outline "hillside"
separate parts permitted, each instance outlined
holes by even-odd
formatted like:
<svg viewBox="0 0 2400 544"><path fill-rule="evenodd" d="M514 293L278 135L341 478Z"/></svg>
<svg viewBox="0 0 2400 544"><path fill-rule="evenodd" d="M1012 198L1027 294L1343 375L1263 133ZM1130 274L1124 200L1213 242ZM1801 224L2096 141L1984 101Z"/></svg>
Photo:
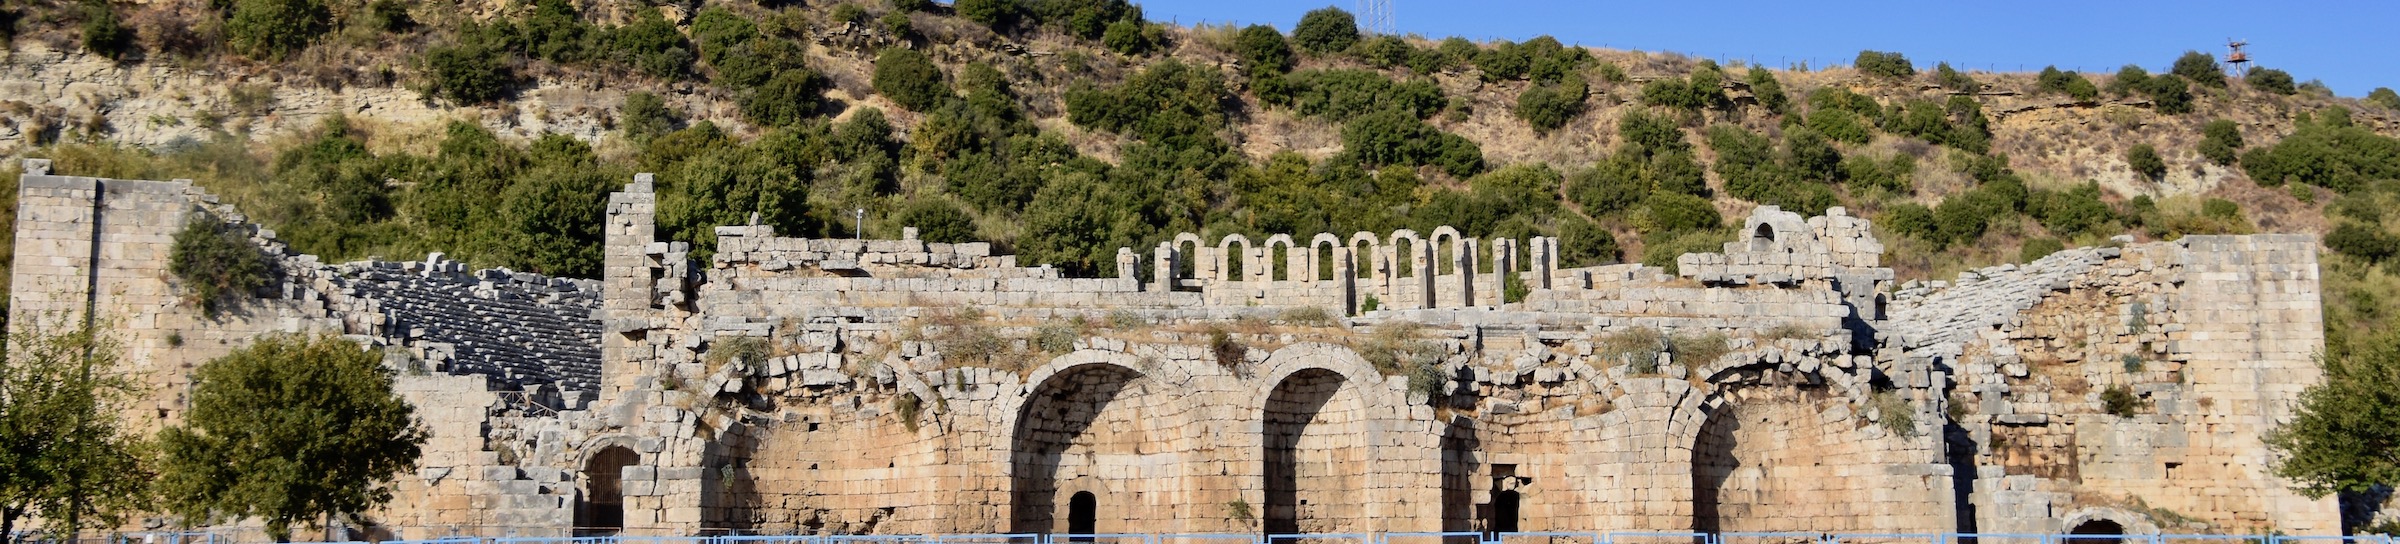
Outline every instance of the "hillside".
<svg viewBox="0 0 2400 544"><path fill-rule="evenodd" d="M1836 204L1878 221L1902 277L1933 278L2129 233L2148 240L2212 232L2329 232L2343 222L2371 226L2362 263L2396 241L2382 216L2400 123L2400 97L2342 98L2277 71L2223 78L2206 59L2127 59L2160 70L2096 74L1963 73L1863 51L1857 67L1749 67L1665 54L1568 47L1546 37L1515 44L1360 35L1346 13L1328 9L1296 29L1169 26L1143 20L1139 8L1114 0L968 0L956 6L924 2L694 2L665 6L626 1L195 0L99 4L45 0L13 4L5 16L11 47L0 83L0 153L55 158L64 174L197 179L309 251L335 258L414 258L435 250L472 263L587 277L594 272L601 198L637 170L661 174L663 229L707 248L710 226L758 217L788 233L848 234L853 209L867 209L870 237L917 225L933 239L982 239L1078 274L1104 274L1116 246L1148 247L1177 231L1253 234L1458 226L1471 235L1561 235L1571 265L1624 259L1671 265L1673 255L1723 240L1723 222L1762 202L1814 214ZM2364 264L2357 281L2387 281Z"/></svg>

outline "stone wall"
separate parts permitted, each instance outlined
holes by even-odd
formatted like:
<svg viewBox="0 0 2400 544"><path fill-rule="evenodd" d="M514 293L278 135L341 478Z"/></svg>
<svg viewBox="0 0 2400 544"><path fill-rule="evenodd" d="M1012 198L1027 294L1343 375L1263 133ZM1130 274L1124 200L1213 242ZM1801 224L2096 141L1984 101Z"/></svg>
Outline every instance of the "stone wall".
<svg viewBox="0 0 2400 544"><path fill-rule="evenodd" d="M470 272L451 262L319 264L254 231L282 267L277 288L254 304L278 327L191 320L224 347L141 351L129 365L194 364L269 329L339 331L384 350L435 437L423 464L377 521L401 536L567 534L575 527L637 535L1065 532L1686 531L1691 530L1910 533L2065 530L2089 518L2212 531L2330 532L2333 505L2297 499L2266 474L2258 438L2316 376L2307 356L2320 347L2312 240L2300 237L2193 237L2177 243L2069 250L2041 261L1895 288L1867 223L1838 209L1814 218L1761 207L1722 253L1683 255L1676 275L1636 264L1556 269L1553 240L1472 240L1452 231L1247 239L1180 236L1145 255L1121 249L1117 278L1071 278L974 244L787 238L763 226L719 226L715 257L694 262L687 244L657 239L652 183L646 174L609 199L604 275L596 284L496 271ZM96 261L122 283L94 300L75 296L93 203L135 210L120 236L101 213L103 249L128 252L200 211L241 226L239 215L181 184L61 179L29 174L20 228L18 312L51 311L98 299L106 316L189 315L157 261ZM2105 414L2098 397L2112 383L2144 399L2133 417ZM132 344L165 346L163 325L127 328Z"/></svg>

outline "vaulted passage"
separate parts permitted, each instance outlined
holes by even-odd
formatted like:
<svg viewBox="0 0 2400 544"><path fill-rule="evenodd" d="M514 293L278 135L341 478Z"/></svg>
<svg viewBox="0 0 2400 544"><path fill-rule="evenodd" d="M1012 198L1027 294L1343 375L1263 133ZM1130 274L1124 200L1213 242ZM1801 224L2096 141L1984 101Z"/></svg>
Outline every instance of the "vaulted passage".
<svg viewBox="0 0 2400 544"><path fill-rule="evenodd" d="M1172 432L1185 418L1172 407L1172 395L1153 392L1156 384L1138 372L1114 365L1094 364L1072 368L1052 376L1033 391L1020 415L1012 440L1012 532L1043 533L1113 531L1168 519L1173 509L1164 504L1180 479L1181 452L1190 446Z"/></svg>
<svg viewBox="0 0 2400 544"><path fill-rule="evenodd" d="M1363 402L1339 374L1319 368L1297 372L1279 383L1266 400L1264 418L1265 529L1271 533L1327 533L1363 530L1366 525L1366 465L1368 461Z"/></svg>
<svg viewBox="0 0 2400 544"><path fill-rule="evenodd" d="M2070 536L2063 539L2064 544L2117 544L2122 541L2122 536L2124 529L2122 525L2114 521L2102 519L2084 522L2071 529Z"/></svg>
<svg viewBox="0 0 2400 544"><path fill-rule="evenodd" d="M1839 434L1857 424L1850 418L1827 422L1819 416L1837 400L1807 400L1790 395L1810 395L1807 390L1752 391L1751 397L1731 402L1711 413L1697 438L1693 452L1693 480L1694 530L1712 532L1825 531L1859 528L1861 513L1831 497L1852 497L1863 480L1842 475L1834 465L1845 461Z"/></svg>
<svg viewBox="0 0 2400 544"><path fill-rule="evenodd" d="M622 470L626 467L640 464L639 454L621 446L610 446L599 451L587 460L583 477L584 485L575 513L575 524L577 533L596 534L614 534L622 530L624 525L623 495L621 486Z"/></svg>

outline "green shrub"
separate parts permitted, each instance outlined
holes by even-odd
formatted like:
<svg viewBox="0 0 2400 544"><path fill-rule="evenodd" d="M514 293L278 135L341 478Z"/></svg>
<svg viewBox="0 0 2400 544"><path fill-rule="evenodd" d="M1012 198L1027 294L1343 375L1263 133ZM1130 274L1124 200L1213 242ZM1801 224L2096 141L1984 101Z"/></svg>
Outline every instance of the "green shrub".
<svg viewBox="0 0 2400 544"><path fill-rule="evenodd" d="M1019 15L1020 8L1016 0L958 0L953 4L955 10L960 16L972 21L996 28L1013 23Z"/></svg>
<svg viewBox="0 0 2400 544"><path fill-rule="evenodd" d="M2336 252L2379 263L2400 252L2400 237L2395 237L2378 229L2353 223L2343 223L2335 228L2325 236L2324 243L2328 248Z"/></svg>
<svg viewBox="0 0 2400 544"><path fill-rule="evenodd" d="M1779 81L1772 72L1761 67L1753 67L1749 69L1745 78L1760 106L1771 113L1782 114L1787 112L1790 100ZM1614 68L1614 64L1604 64L1602 68L1604 76L1608 69ZM1623 75L1620 70L1617 78L1622 79Z"/></svg>
<svg viewBox="0 0 2400 544"><path fill-rule="evenodd" d="M2027 212L2033 216L2055 235L2070 237L2093 231L2113 219L2114 213L2100 198L2100 190L2096 182L2087 182L2069 191L2057 192L2038 190L2030 192L2027 199Z"/></svg>
<svg viewBox="0 0 2400 544"><path fill-rule="evenodd" d="M976 228L971 216L948 201L934 198L926 198L911 202L900 210L892 219L899 227L914 227L918 229L919 240L937 243L951 243L970 242L976 240Z"/></svg>
<svg viewBox="0 0 2400 544"><path fill-rule="evenodd" d="M1525 121L1539 133L1546 134L1564 126L1567 122L1583 113L1589 92L1587 84L1579 80L1555 85L1538 85L1521 92L1513 114Z"/></svg>
<svg viewBox="0 0 2400 544"><path fill-rule="evenodd" d="M1483 170L1484 165L1481 148L1476 143L1458 135L1442 131L1409 114L1396 110L1386 110L1361 116L1353 120L1341 129L1346 155L1367 166L1398 165L1413 166L1436 165L1455 177L1467 177Z"/></svg>
<svg viewBox="0 0 2400 544"><path fill-rule="evenodd" d="M2120 68L2105 89L2110 93L2119 96L2129 96L2143 92L2152 76L2144 69L2137 65L2129 64Z"/></svg>
<svg viewBox="0 0 2400 544"><path fill-rule="evenodd" d="M2244 219L2239 205L2229 200L2218 198L2210 198L2204 201L2202 208L2202 215L2206 217L2228 220L2238 223Z"/></svg>
<svg viewBox="0 0 2400 544"><path fill-rule="evenodd" d="M169 269L186 292L186 300L212 315L268 283L269 264L264 253L243 234L212 217L202 215L194 218L174 236L169 258Z"/></svg>
<svg viewBox="0 0 2400 544"><path fill-rule="evenodd" d="M371 0L364 7L358 19L358 23L365 27L386 33L400 33L415 28L416 22L408 11L408 4L398 0Z"/></svg>
<svg viewBox="0 0 2400 544"><path fill-rule="evenodd" d="M2292 95L2297 93L2294 79L2289 73L2281 70L2261 67L2254 67L2245 75L2245 81L2254 88L2266 92L2282 95Z"/></svg>
<svg viewBox="0 0 2400 544"><path fill-rule="evenodd" d="M1694 111L1705 109L1723 109L1731 105L1722 90L1724 75L1712 65L1705 64L1683 79L1661 78L1644 85L1641 95L1644 104Z"/></svg>
<svg viewBox="0 0 2400 544"><path fill-rule="evenodd" d="M1819 133L1835 140L1856 145L1864 145L1872 140L1874 127L1867 124L1856 114L1849 111L1837 109L1815 111L1806 117L1804 125Z"/></svg>
<svg viewBox="0 0 2400 544"><path fill-rule="evenodd" d="M1931 208L1911 202L1903 202L1892 206L1876 219L1876 223L1882 225L1898 234L1942 245L1943 239Z"/></svg>
<svg viewBox="0 0 2400 544"><path fill-rule="evenodd" d="M2126 153L2125 158L2133 171L2144 178L2150 180L2155 181L2165 174L2167 167L2163 159L2152 145L2144 143L2131 147Z"/></svg>
<svg viewBox="0 0 2400 544"><path fill-rule="evenodd" d="M328 30L332 15L319 0L234 0L224 28L227 49L241 55L258 60L281 60L305 48L313 39Z"/></svg>
<svg viewBox="0 0 2400 544"><path fill-rule="evenodd" d="M2205 87L2226 88L2226 78L2213 55L2197 51L2187 51L2173 63L2170 73Z"/></svg>
<svg viewBox="0 0 2400 544"><path fill-rule="evenodd" d="M1619 263L1621 257L1621 251L1612 233L1594 222L1577 217L1567 216L1558 220L1560 264L1565 267L1580 267Z"/></svg>
<svg viewBox="0 0 2400 544"><path fill-rule="evenodd" d="M133 47L134 31L123 25L114 11L106 1L94 0L85 4L85 16L81 29L82 45L87 50L112 60L121 60Z"/></svg>
<svg viewBox="0 0 2400 544"><path fill-rule="evenodd" d="M935 5L934 0L890 0L889 5L893 10L903 12L920 12L931 11Z"/></svg>
<svg viewBox="0 0 2400 544"><path fill-rule="evenodd" d="M1103 33L1102 42L1103 46L1114 52L1125 55L1140 55L1148 53L1158 43L1163 39L1163 31L1160 27L1137 20L1118 20L1107 25Z"/></svg>
<svg viewBox="0 0 2400 544"><path fill-rule="evenodd" d="M2239 150L2245 145L2238 126L2235 122L2219 118L2203 125L2203 138L2197 147L2198 153L2212 162L2222 166L2232 166L2238 159Z"/></svg>
<svg viewBox="0 0 2400 544"><path fill-rule="evenodd" d="M1707 199L1693 195L1660 191L1652 193L1645 202L1646 215L1640 226L1646 237L1659 238L1695 231L1710 230L1721 228L1723 221L1721 214Z"/></svg>
<svg viewBox="0 0 2400 544"><path fill-rule="evenodd" d="M1629 172L1619 168L1596 168L1578 171L1568 178L1567 187L1568 198L1582 208L1584 213L1597 217L1632 208L1646 198L1652 185L1637 172Z"/></svg>
<svg viewBox="0 0 2400 544"><path fill-rule="evenodd" d="M1946 62L1937 64L1936 73L1936 82L1943 88L1958 92L1972 93L1982 90L1982 85L1970 76L1954 69Z"/></svg>
<svg viewBox="0 0 2400 544"><path fill-rule="evenodd" d="M1909 194L1914 192L1913 180L1916 164L1915 156L1902 153L1881 161L1862 155L1854 155L1844 158L1841 165L1847 184L1854 188L1883 190L1896 194Z"/></svg>
<svg viewBox="0 0 2400 544"><path fill-rule="evenodd" d="M2144 402L2126 386L2119 384L2110 386L2101 393L2100 398L2104 412L2111 415L2122 418L2129 418L2135 416Z"/></svg>
<svg viewBox="0 0 2400 544"><path fill-rule="evenodd" d="M1700 230L1686 232L1650 242L1644 247L1641 261L1643 265L1662 269L1670 275L1678 273L1678 259L1681 255L1689 253L1714 253L1723 251L1723 245L1731 240L1731 233L1724 230Z"/></svg>
<svg viewBox="0 0 2400 544"><path fill-rule="evenodd" d="M2325 187L2338 192L2347 193L2368 187L2374 180L2400 179L2400 140L2347 124L2345 116L2327 112L2319 121L2301 123L2293 134L2272 145L2253 148L2241 155L2241 166L2255 182L2263 186L2275 186L2290 181Z"/></svg>
<svg viewBox="0 0 2400 544"><path fill-rule="evenodd" d="M1288 93L1273 100L1261 99L1272 104L1289 106L1304 116L1321 116L1338 122L1345 121L1370 112L1389 109L1406 111L1419 119L1429 117L1447 105L1438 86L1427 80L1396 82L1379 72L1363 70L1336 69L1300 71L1287 76Z"/></svg>
<svg viewBox="0 0 2400 544"><path fill-rule="evenodd" d="M627 96L619 111L619 125L628 140L638 144L645 144L653 139L676 130L681 121L675 113L667 108L661 98L649 92L634 92Z"/></svg>
<svg viewBox="0 0 2400 544"><path fill-rule="evenodd" d="M1221 141L1213 134L1225 125L1226 119L1218 101L1226 92L1222 73L1213 67L1187 64L1171 58L1151 65L1114 88L1097 89L1082 85L1067 91L1065 97L1069 120L1079 126L1131 134L1145 141L1178 149L1188 149Z"/></svg>
<svg viewBox="0 0 2400 544"><path fill-rule="evenodd" d="M741 109L746 119L755 124L766 127L778 127L794 124L814 115L824 104L823 91L830 85L827 79L811 70L802 69L782 71L764 85L746 92L740 99Z"/></svg>
<svg viewBox="0 0 2400 544"><path fill-rule="evenodd" d="M2064 243L2055 238L2033 238L2025 241L2020 248L2019 263L2030 263L2049 255L2064 250Z"/></svg>
<svg viewBox="0 0 2400 544"><path fill-rule="evenodd" d="M2366 103L2380 106L2386 109L2400 110L2400 93L2388 87L2378 87L2371 91L2365 98Z"/></svg>
<svg viewBox="0 0 2400 544"><path fill-rule="evenodd" d="M1871 405L1880 417L1877 423L1886 430L1896 435L1905 436L1914 436L1917 432L1915 421L1916 409L1914 403L1897 391L1888 389L1875 392L1870 399Z"/></svg>
<svg viewBox="0 0 2400 544"><path fill-rule="evenodd" d="M1242 29L1236 40L1237 55L1254 78L1264 74L1289 72L1296 63L1296 57L1289 42L1279 31L1268 25L1251 25Z"/></svg>
<svg viewBox="0 0 2400 544"><path fill-rule="evenodd" d="M928 111L937 106L944 100L953 96L951 88L944 80L941 70L924 54L913 49L893 47L885 49L875 60L872 84L876 90L904 108L919 112Z"/></svg>
<svg viewBox="0 0 2400 544"><path fill-rule="evenodd" d="M475 44L436 47L427 51L422 58L426 76L422 91L424 95L463 105L487 104L505 98L513 93L518 81L505 52Z"/></svg>
<svg viewBox="0 0 2400 544"><path fill-rule="evenodd" d="M602 38L612 58L645 74L666 80L679 80L690 74L692 64L696 59L691 45L673 23L666 21L658 9L638 9L632 23L609 30Z"/></svg>
<svg viewBox="0 0 2400 544"><path fill-rule="evenodd" d="M2097 98L2098 90L2091 82L2078 72L2068 72L2059 70L2054 66L2046 66L2037 78L2037 88L2046 93L2063 94L2080 101L2088 101Z"/></svg>
<svg viewBox="0 0 2400 544"><path fill-rule="evenodd" d="M1502 41L1474 53L1474 63L1482 72L1482 80L1492 82L1525 79L1538 84L1553 84L1561 82L1570 74L1593 62L1589 52L1581 48L1567 48L1554 37L1543 35L1522 43Z"/></svg>
<svg viewBox="0 0 2400 544"><path fill-rule="evenodd" d="M1913 78L1916 74L1913 64L1902 54L1895 52L1882 52L1863 49L1854 60L1853 64L1861 73L1889 79L1904 79Z"/></svg>
<svg viewBox="0 0 2400 544"><path fill-rule="evenodd" d="M1328 6L1307 12L1296 26L1291 38L1293 43L1304 51L1321 55L1345 51L1358 41L1359 33L1354 16L1343 9Z"/></svg>
<svg viewBox="0 0 2400 544"><path fill-rule="evenodd" d="M2144 92L2153 100L2156 109L2160 114L2177 115L2192 112L2194 107L2188 83L2182 77L2170 75L2149 78Z"/></svg>

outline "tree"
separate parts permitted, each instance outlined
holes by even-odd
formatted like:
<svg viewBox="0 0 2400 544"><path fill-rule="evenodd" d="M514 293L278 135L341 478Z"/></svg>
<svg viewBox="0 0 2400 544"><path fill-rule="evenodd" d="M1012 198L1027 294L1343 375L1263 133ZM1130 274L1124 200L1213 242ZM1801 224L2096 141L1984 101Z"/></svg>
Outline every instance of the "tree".
<svg viewBox="0 0 2400 544"><path fill-rule="evenodd" d="M2400 110L2400 92L2396 92L2392 89L2387 87L2378 87L2369 93L2364 100L2368 103L2378 105L2387 109Z"/></svg>
<svg viewBox="0 0 2400 544"><path fill-rule="evenodd" d="M229 49L241 55L260 60L282 60L306 47L310 41L328 29L331 15L327 8L318 0L236 0L225 26L226 43Z"/></svg>
<svg viewBox="0 0 2400 544"><path fill-rule="evenodd" d="M114 371L118 366L118 346L91 326L71 328L20 324L20 330L8 336L6 349L0 352L0 536L14 541L19 521L29 517L43 520L45 528L64 537L86 528L121 525L124 513L137 509L151 479L141 453L147 445L121 428L117 414L133 399L134 383ZM65 331L54 335L34 331L37 327Z"/></svg>
<svg viewBox="0 0 2400 544"><path fill-rule="evenodd" d="M2196 148L2199 153L2213 162L2222 166L2229 166L2235 163L2238 158L2238 152L2245 144L2237 124L2231 120L2217 119L2203 125L2203 138Z"/></svg>
<svg viewBox="0 0 2400 544"><path fill-rule="evenodd" d="M765 84L748 92L741 100L741 108L746 118L759 125L772 127L791 125L815 114L824 102L822 93L829 84L826 78L811 70L799 69L780 72Z"/></svg>
<svg viewBox="0 0 2400 544"><path fill-rule="evenodd" d="M602 256L603 225L606 220L607 193L626 175L617 168L603 166L584 143L556 133L548 134L535 144L537 155L549 154L542 164L522 174L500 196L500 218L513 241L514 265L542 274L571 277L599 277ZM541 153L543 148L558 148L561 152Z"/></svg>
<svg viewBox="0 0 2400 544"><path fill-rule="evenodd" d="M2258 90L2281 95L2292 95L2297 93L2295 81L2289 73L2282 70L2259 67L2254 67L2245 75L2245 81Z"/></svg>
<svg viewBox="0 0 2400 544"><path fill-rule="evenodd" d="M1013 22L1017 15L1019 8L1014 0L959 0L953 4L959 15L972 21L997 28Z"/></svg>
<svg viewBox="0 0 2400 544"><path fill-rule="evenodd" d="M919 112L929 111L940 104L943 99L953 96L951 88L944 82L941 70L924 54L912 49L894 47L885 49L875 60L872 83L877 92L885 95L904 108Z"/></svg>
<svg viewBox="0 0 2400 544"><path fill-rule="evenodd" d="M515 74L507 62L507 53L478 44L463 44L433 48L426 52L423 59L427 80L421 92L430 97L436 97L461 105L490 103L506 97L516 84Z"/></svg>
<svg viewBox="0 0 2400 544"><path fill-rule="evenodd" d="M112 60L121 60L133 43L134 34L132 30L123 25L113 9L105 2L91 2L86 5L86 17L82 27L82 43L85 49Z"/></svg>
<svg viewBox="0 0 2400 544"><path fill-rule="evenodd" d="M2274 468L2277 475L2295 482L2297 490L2313 498L2337 492L2364 492L2375 486L2400 482L2400 458L2390 454L2400 450L2400 332L2387 332L2353 343L2329 343L2320 363L2325 372L2325 381L2304 391L2290 421L2269 433L2265 442L2284 457Z"/></svg>
<svg viewBox="0 0 2400 544"><path fill-rule="evenodd" d="M627 139L639 144L643 144L675 130L680 121L674 112L668 109L660 97L648 92L636 92L628 95L620 109L619 124Z"/></svg>
<svg viewBox="0 0 2400 544"><path fill-rule="evenodd" d="M1258 77L1264 74L1278 74L1290 71L1295 63L1294 54L1289 43L1283 35L1271 26L1253 24L1242 29L1236 39L1237 54L1241 58L1252 77Z"/></svg>
<svg viewBox="0 0 2400 544"><path fill-rule="evenodd" d="M1340 52L1348 49L1359 40L1359 33L1354 16L1348 12L1339 8L1329 6L1310 11L1299 21L1292 35L1292 41L1304 51L1319 55Z"/></svg>
<svg viewBox="0 0 2400 544"><path fill-rule="evenodd" d="M1790 100L1777 78L1772 72L1761 67L1750 67L1745 77L1761 107L1772 113L1781 114L1786 113Z"/></svg>
<svg viewBox="0 0 2400 544"><path fill-rule="evenodd" d="M335 516L351 517L390 501L395 477L415 466L428 433L416 423L411 405L394 391L392 371L380 365L381 356L341 337L280 335L260 338L255 344L203 364L194 374L190 410L183 424L160 431L164 462L159 484L168 509L192 524L257 517L276 541L288 541L295 525L314 527Z"/></svg>
<svg viewBox="0 0 2400 544"><path fill-rule="evenodd" d="M2138 174L2147 179L2156 180L2163 176L2167 169L2166 164L2153 146L2145 143L2135 145L2126 152L2126 159L2130 167Z"/></svg>
<svg viewBox="0 0 2400 544"><path fill-rule="evenodd" d="M1587 84L1577 79L1557 85L1538 85L1521 92L1513 113L1533 127L1539 133L1546 134L1564 126L1568 121L1582 114L1589 91Z"/></svg>
<svg viewBox="0 0 2400 544"><path fill-rule="evenodd" d="M969 242L975 240L976 230L972 217L955 205L945 200L930 198L913 201L901 209L893 219L900 227L917 227L919 239L929 242L942 243Z"/></svg>
<svg viewBox="0 0 2400 544"><path fill-rule="evenodd" d="M1861 73L1891 79L1907 79L1915 76L1916 72L1909 60L1902 54L1895 52L1884 52L1868 50L1862 50L1855 59L1853 64Z"/></svg>
<svg viewBox="0 0 2400 544"><path fill-rule="evenodd" d="M1621 251L1612 233L1594 222L1572 215L1559 218L1559 247L1561 264L1566 267L1578 267L1618 263Z"/></svg>
<svg viewBox="0 0 2400 544"><path fill-rule="evenodd" d="M2226 79L2215 58L2210 54L2197 51L2187 51L2173 63L2170 73L2206 87L2219 88L2226 88Z"/></svg>

